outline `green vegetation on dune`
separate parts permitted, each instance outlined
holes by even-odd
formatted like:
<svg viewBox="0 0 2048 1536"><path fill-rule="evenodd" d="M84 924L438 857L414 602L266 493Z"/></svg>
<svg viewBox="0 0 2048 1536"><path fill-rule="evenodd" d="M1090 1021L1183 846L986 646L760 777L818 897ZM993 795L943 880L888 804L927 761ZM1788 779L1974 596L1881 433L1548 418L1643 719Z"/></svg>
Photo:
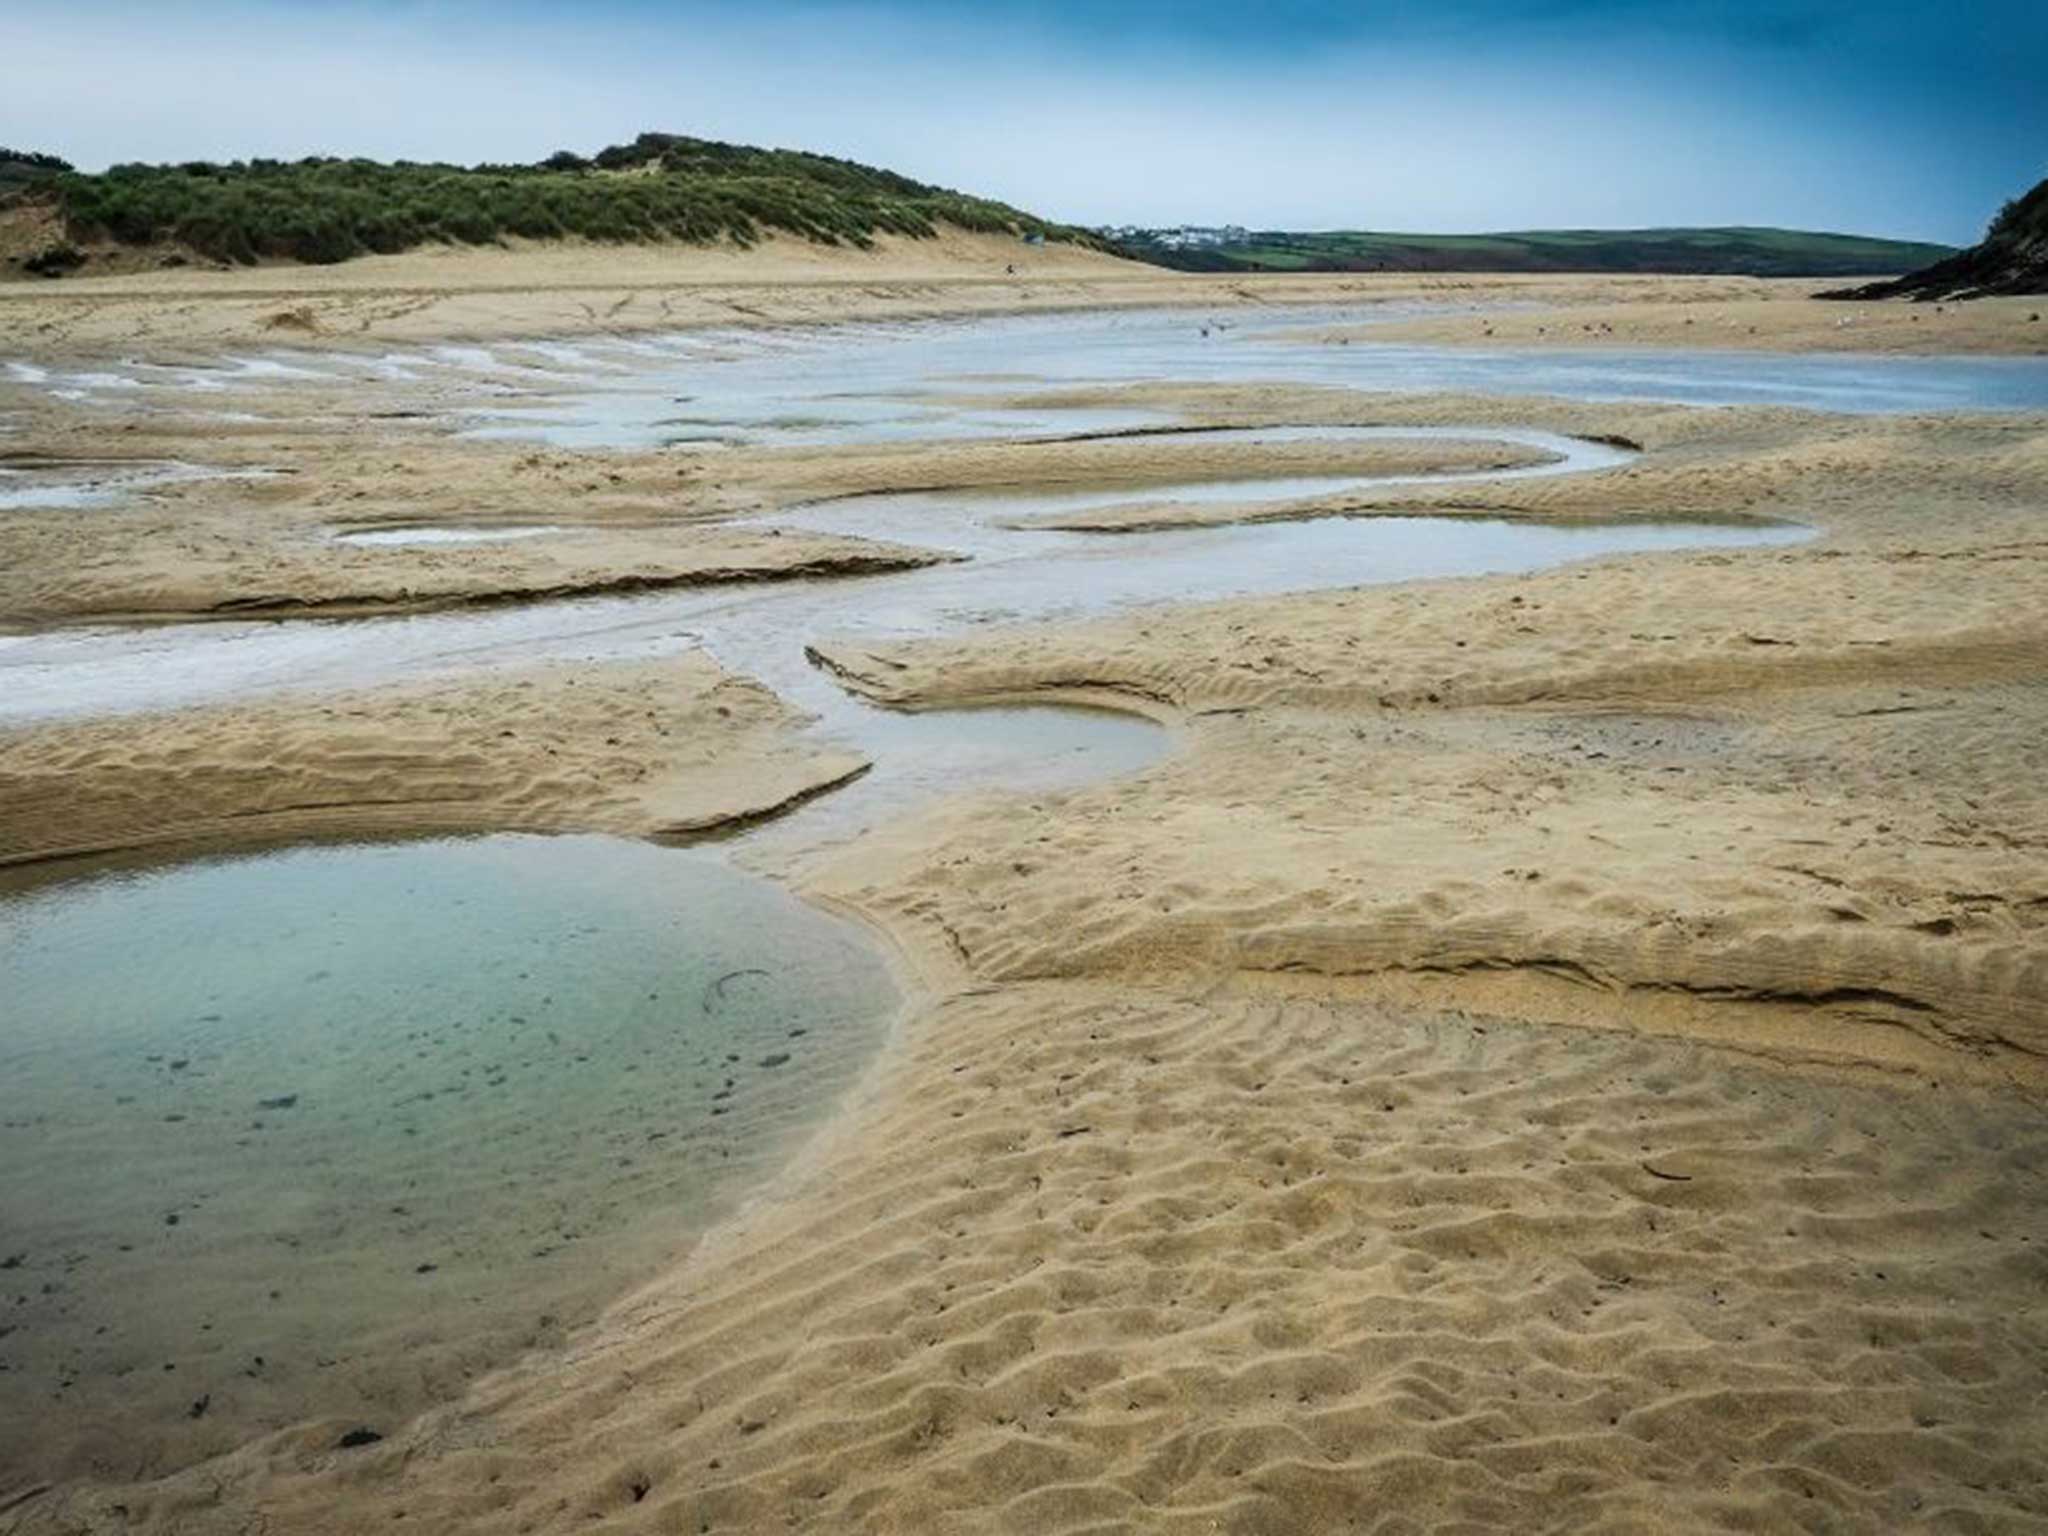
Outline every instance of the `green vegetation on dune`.
<svg viewBox="0 0 2048 1536"><path fill-rule="evenodd" d="M206 258L246 264L270 257L326 263L437 242L486 244L510 238L750 243L777 231L828 244L870 245L879 233L929 238L944 226L1098 245L1096 237L1004 205L833 157L650 133L586 159L565 151L540 164L473 167L329 158L170 166L118 165L96 175L56 169L15 195L53 202L72 242L181 247Z"/></svg>
<svg viewBox="0 0 2048 1536"><path fill-rule="evenodd" d="M1469 235L1427 235L1345 231L1301 233L1253 231L1226 243L1183 243L1171 232L1125 233L1121 243L1128 254L1166 266L1195 271L1441 271L1705 274L1764 276L1854 276L1898 273L1952 254L1952 247L1859 236L1767 228L1723 228L1519 231Z"/></svg>

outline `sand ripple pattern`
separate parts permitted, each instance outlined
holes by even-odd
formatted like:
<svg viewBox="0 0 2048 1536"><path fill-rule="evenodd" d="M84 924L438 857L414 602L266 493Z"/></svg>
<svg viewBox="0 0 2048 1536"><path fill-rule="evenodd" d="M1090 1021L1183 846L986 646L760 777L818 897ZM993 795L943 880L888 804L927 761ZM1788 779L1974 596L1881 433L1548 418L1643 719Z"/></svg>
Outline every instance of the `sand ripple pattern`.
<svg viewBox="0 0 2048 1536"><path fill-rule="evenodd" d="M635 1304L564 1369L512 1379L351 1462L302 1436L153 1493L130 1511L141 1530L342 1529L331 1501L347 1490L349 1527L436 1530L1194 1532L1733 1529L2048 1529L2048 1484L2041 1478L2048 1313L2002 1300L2048 1285L2048 1131L2016 1106L1922 1085L1910 1091L1810 1082L1658 1042L1234 989L1199 1003L1149 991L1045 984L960 996L916 1020L878 1090L769 1206ZM69 1529L90 1510L75 1503L25 1528Z"/></svg>

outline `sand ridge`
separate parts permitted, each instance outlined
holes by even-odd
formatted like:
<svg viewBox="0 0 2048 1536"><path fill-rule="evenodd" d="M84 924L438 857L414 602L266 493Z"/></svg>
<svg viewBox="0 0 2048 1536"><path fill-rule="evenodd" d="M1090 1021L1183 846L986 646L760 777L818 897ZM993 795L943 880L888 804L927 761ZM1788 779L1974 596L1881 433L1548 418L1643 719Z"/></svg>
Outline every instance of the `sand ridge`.
<svg viewBox="0 0 2048 1536"><path fill-rule="evenodd" d="M836 577L917 568L938 555L854 538L787 536L721 520L760 499L731 486L710 454L637 456L518 452L390 426L343 437L317 416L259 432L224 433L208 422L163 422L122 436L135 461L194 459L224 474L153 486L103 508L12 509L0 521L0 622L23 627L70 621L379 613L805 577ZM334 534L425 526L480 532L537 522L561 528L563 536L445 545L377 547ZM31 438L45 463L74 463L94 428L73 423L38 432ZM235 472L289 465L290 472L238 479Z"/></svg>
<svg viewBox="0 0 2048 1536"><path fill-rule="evenodd" d="M501 830L586 831L673 837L703 836L769 816L865 771L865 757L794 738L792 713L767 689L725 673L700 651L656 661L534 667L364 691L0 731L0 868L139 849L194 851L317 838L366 838Z"/></svg>

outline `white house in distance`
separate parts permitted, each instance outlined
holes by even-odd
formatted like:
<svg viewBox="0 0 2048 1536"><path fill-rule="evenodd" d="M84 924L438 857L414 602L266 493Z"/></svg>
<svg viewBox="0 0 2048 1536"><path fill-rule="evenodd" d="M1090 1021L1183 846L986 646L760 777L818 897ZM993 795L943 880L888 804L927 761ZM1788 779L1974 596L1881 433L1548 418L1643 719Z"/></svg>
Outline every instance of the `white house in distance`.
<svg viewBox="0 0 2048 1536"><path fill-rule="evenodd" d="M1112 240L1125 243L1149 244L1168 249L1210 249L1249 243L1249 232L1242 226L1185 226L1161 229L1151 229L1135 226L1106 227L1097 232Z"/></svg>

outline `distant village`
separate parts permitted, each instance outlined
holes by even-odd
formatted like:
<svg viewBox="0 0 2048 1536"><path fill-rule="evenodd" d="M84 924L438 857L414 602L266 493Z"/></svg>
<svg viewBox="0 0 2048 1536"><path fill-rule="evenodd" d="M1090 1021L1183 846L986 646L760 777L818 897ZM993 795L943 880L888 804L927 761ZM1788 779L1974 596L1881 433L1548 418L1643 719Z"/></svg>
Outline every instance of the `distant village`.
<svg viewBox="0 0 2048 1536"><path fill-rule="evenodd" d="M1194 250L1246 245L1251 241L1246 227L1230 225L1217 227L1192 226L1158 229L1135 226L1104 226L1096 232L1115 243L1149 245L1171 250Z"/></svg>

